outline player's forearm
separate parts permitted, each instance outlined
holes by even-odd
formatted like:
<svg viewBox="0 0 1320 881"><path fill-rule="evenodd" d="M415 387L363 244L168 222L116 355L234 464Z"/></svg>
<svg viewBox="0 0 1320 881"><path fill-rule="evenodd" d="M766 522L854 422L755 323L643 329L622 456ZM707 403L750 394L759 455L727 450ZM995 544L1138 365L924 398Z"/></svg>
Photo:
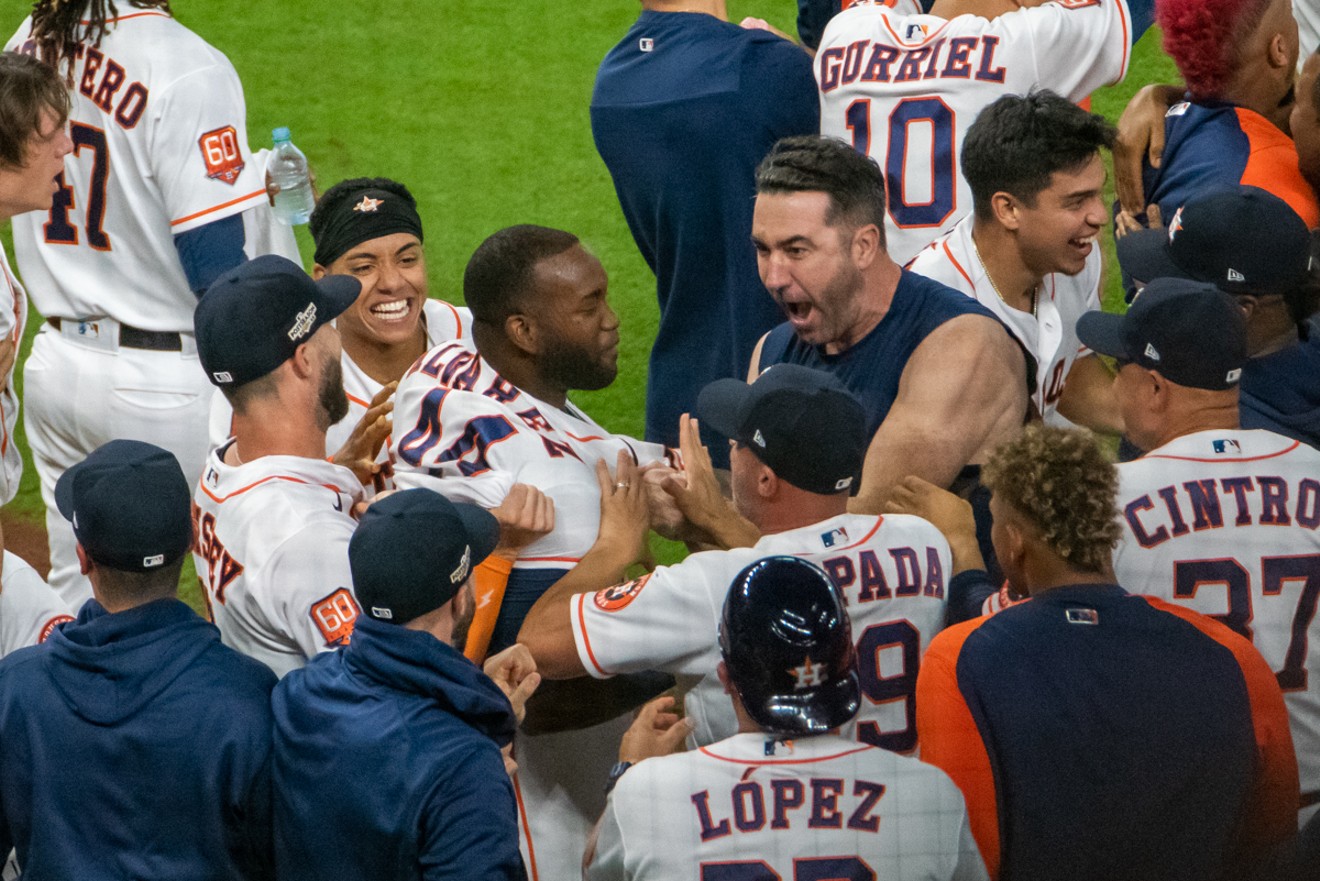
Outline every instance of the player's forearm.
<svg viewBox="0 0 1320 881"><path fill-rule="evenodd" d="M1069 420L1098 432L1118 436L1124 431L1124 420L1116 397L1113 392L1113 376L1098 357L1092 355L1078 360L1070 372L1058 405L1058 412Z"/></svg>
<svg viewBox="0 0 1320 881"><path fill-rule="evenodd" d="M964 445L950 443L948 438L930 437L914 432L903 438L903 430L887 431L884 425L875 436L867 453L858 494L849 501L850 513L881 514L893 488L908 476L917 476L941 488L948 488L974 451L966 449Z"/></svg>

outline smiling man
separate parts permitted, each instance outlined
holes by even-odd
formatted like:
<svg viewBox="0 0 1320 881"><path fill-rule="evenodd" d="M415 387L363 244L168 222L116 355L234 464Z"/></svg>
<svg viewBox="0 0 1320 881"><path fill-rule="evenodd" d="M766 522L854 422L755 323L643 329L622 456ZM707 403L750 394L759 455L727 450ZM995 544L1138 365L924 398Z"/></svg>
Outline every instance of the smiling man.
<svg viewBox="0 0 1320 881"><path fill-rule="evenodd" d="M814 136L781 140L760 167L752 233L763 283L789 319L764 337L753 360L749 378L775 363L798 363L835 373L866 407L870 439L859 490L849 507L856 512L879 513L892 486L911 473L938 485L974 491L979 464L997 444L1018 434L1028 411L1026 364L1022 351L1002 324L983 306L949 287L901 268L885 251L885 178L874 162L838 141Z"/></svg>
<svg viewBox="0 0 1320 881"><path fill-rule="evenodd" d="M1121 432L1122 421L1112 394L1112 375L1077 338L1074 325L1082 313L1100 310L1101 254L1096 238L1108 217L1102 194L1106 175L1100 149L1112 147L1116 131L1103 117L1087 112L1054 92L1043 90L1024 96L1003 96L981 112L967 132L961 160L963 174L973 194L974 211L915 257L909 268L970 295L1000 318L1035 362L1033 408L1048 422L1062 423L1056 415L1107 433Z"/></svg>

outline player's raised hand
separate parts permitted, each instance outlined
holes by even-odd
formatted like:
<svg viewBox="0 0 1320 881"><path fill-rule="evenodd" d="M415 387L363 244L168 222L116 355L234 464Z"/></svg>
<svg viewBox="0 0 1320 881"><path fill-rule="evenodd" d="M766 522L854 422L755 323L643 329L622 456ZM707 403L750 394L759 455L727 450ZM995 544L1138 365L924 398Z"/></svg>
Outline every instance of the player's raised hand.
<svg viewBox="0 0 1320 881"><path fill-rule="evenodd" d="M722 492L708 451L701 441L699 431L699 421L687 414L680 417L680 450L683 458L684 474L667 477L661 484L674 500L678 508L693 526L710 536L715 544L725 548L750 546L760 539L759 530L738 512Z"/></svg>
<svg viewBox="0 0 1320 881"><path fill-rule="evenodd" d="M693 728L692 720L680 717L673 711L675 697L663 695L643 705L632 724L622 738L619 754L619 761L635 763L651 757L665 755L676 752Z"/></svg>
<svg viewBox="0 0 1320 881"><path fill-rule="evenodd" d="M1121 115L1118 124L1118 135L1112 152L1115 178L1115 190L1122 210L1133 218L1140 216L1146 208L1143 181L1143 160L1147 160L1153 169L1160 166L1165 137L1165 116L1170 106L1182 98L1182 89L1173 85L1149 84L1137 91Z"/></svg>
<svg viewBox="0 0 1320 881"><path fill-rule="evenodd" d="M392 429L393 394L399 384L395 381L387 384L373 398L367 411L343 445L333 456L333 463L347 467L353 471L363 485L371 485L375 479L387 466L376 461L382 447Z"/></svg>
<svg viewBox="0 0 1320 881"><path fill-rule="evenodd" d="M611 477L608 467L602 459L597 461L596 470L601 496L601 514L597 545L609 547L620 556L626 556L630 563L640 559L646 554L650 520L643 477L630 452L622 449L618 454L614 476Z"/></svg>
<svg viewBox="0 0 1320 881"><path fill-rule="evenodd" d="M972 507L967 501L954 494L911 474L894 487L884 506L885 513L911 514L928 520L939 529L949 542L953 558L954 572L985 568L976 537L976 528Z"/></svg>
<svg viewBox="0 0 1320 881"><path fill-rule="evenodd" d="M499 543L492 553L507 560L516 560L523 548L550 533L555 526L555 513L553 500L536 488L527 484L514 484L498 507L491 509L492 514L500 524L501 531Z"/></svg>

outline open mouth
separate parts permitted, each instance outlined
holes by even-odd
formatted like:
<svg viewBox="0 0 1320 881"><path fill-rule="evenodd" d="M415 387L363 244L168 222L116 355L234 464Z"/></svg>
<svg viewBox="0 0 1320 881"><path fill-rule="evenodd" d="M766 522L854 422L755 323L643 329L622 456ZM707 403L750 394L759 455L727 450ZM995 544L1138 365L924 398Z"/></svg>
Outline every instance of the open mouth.
<svg viewBox="0 0 1320 881"><path fill-rule="evenodd" d="M813 308L811 303L806 301L797 301L783 300L782 307L790 321L796 324L804 323L809 316Z"/></svg>
<svg viewBox="0 0 1320 881"><path fill-rule="evenodd" d="M1084 255L1089 255L1091 249L1095 244L1097 240L1097 234L1093 234L1087 237L1070 239L1069 244Z"/></svg>
<svg viewBox="0 0 1320 881"><path fill-rule="evenodd" d="M410 300L404 299L379 303L372 306L369 311L374 318L384 322L400 322L406 320L412 311L412 304Z"/></svg>

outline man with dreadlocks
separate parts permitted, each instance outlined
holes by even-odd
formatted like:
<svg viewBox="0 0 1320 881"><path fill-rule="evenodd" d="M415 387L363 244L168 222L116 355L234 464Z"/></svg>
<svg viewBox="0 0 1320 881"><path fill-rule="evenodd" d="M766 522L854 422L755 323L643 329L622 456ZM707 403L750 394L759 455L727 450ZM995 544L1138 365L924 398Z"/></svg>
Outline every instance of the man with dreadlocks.
<svg viewBox="0 0 1320 881"><path fill-rule="evenodd" d="M54 506L54 485L61 473L100 445L117 437L153 442L175 454L190 482L195 483L207 452L206 425L211 386L198 363L191 319L197 298L220 274L245 260L243 211L268 211L262 171L245 146L246 110L239 78L227 58L172 18L168 0L129 0L118 8L112 0L35 0L33 11L6 46L48 62L65 77L72 99L68 130L73 142L51 208L14 219L14 240L19 267L35 305L45 319L25 368L27 433L41 482L51 546L51 583L69 602L80 603L91 591L79 572L71 530Z"/></svg>

